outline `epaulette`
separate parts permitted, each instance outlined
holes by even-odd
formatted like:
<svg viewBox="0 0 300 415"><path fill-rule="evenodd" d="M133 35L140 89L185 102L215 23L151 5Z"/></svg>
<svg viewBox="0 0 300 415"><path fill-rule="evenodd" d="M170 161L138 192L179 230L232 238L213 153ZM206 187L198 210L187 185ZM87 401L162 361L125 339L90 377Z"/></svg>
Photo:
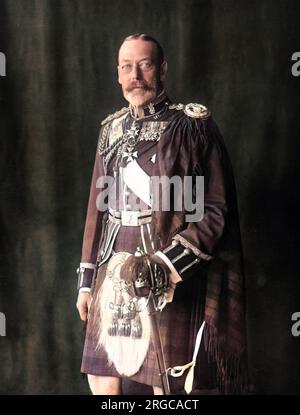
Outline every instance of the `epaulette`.
<svg viewBox="0 0 300 415"><path fill-rule="evenodd" d="M210 117L211 113L204 105L196 103L190 103L185 105L181 103L177 104L171 104L168 109L182 110L187 115L192 118L199 118L204 120Z"/></svg>
<svg viewBox="0 0 300 415"><path fill-rule="evenodd" d="M108 115L105 119L101 121L101 125L107 124L109 122L117 118L118 118L128 112L129 112L129 107L124 107L120 110L115 112L115 113Z"/></svg>

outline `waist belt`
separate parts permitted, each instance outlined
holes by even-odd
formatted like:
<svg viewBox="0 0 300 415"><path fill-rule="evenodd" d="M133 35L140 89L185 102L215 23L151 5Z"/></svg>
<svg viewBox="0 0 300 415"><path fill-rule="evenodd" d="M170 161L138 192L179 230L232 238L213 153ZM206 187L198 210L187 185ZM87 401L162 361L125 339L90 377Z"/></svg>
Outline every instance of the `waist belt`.
<svg viewBox="0 0 300 415"><path fill-rule="evenodd" d="M109 219L111 222L119 224L123 226L140 226L144 224L150 223L152 219L152 210L136 211L117 211L110 209L109 210Z"/></svg>

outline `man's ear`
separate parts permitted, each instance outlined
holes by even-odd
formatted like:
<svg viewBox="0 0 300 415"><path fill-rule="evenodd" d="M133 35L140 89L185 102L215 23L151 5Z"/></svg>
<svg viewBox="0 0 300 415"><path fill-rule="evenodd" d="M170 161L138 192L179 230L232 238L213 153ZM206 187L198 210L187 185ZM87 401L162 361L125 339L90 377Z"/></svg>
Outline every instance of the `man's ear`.
<svg viewBox="0 0 300 415"><path fill-rule="evenodd" d="M160 80L163 81L165 80L167 72L168 66L167 62L165 61L161 64L160 71Z"/></svg>

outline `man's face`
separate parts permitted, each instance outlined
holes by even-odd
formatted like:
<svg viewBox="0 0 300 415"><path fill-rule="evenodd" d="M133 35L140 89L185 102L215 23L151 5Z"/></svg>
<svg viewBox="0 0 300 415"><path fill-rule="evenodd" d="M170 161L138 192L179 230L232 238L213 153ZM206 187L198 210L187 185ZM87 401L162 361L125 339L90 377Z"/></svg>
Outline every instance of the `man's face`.
<svg viewBox="0 0 300 415"><path fill-rule="evenodd" d="M128 102L134 106L139 107L145 106L156 98L160 91L161 81L165 78L166 66L164 63L160 68L157 62L156 51L156 46L153 42L145 41L141 39L137 39L124 42L119 51L118 80L122 87L124 97Z"/></svg>

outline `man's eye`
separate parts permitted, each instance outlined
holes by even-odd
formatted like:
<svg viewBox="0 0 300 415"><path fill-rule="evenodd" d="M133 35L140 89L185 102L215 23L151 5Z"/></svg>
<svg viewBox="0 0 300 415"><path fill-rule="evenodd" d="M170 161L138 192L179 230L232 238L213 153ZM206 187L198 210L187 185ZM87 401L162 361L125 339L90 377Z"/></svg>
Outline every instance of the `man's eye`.
<svg viewBox="0 0 300 415"><path fill-rule="evenodd" d="M125 71L131 71L132 67L132 65L128 64L126 64L122 66L122 70Z"/></svg>
<svg viewBox="0 0 300 415"><path fill-rule="evenodd" d="M142 62L140 66L142 70L148 70L152 68L152 63L150 62Z"/></svg>

